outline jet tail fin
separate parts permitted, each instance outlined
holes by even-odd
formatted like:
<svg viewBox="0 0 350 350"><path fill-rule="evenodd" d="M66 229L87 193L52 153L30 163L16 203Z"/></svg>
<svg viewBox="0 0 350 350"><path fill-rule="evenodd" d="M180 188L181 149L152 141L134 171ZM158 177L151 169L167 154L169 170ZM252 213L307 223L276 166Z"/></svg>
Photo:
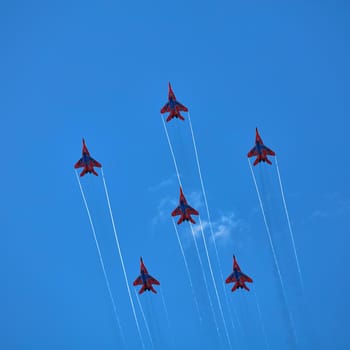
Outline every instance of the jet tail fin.
<svg viewBox="0 0 350 350"><path fill-rule="evenodd" d="M186 119L179 113L178 114L178 118L183 121Z"/></svg>
<svg viewBox="0 0 350 350"><path fill-rule="evenodd" d="M177 223L178 225L182 223L184 220L184 215L181 215L181 216Z"/></svg>
<svg viewBox="0 0 350 350"><path fill-rule="evenodd" d="M237 281L232 288L231 291L233 292L239 287L239 283Z"/></svg>
<svg viewBox="0 0 350 350"><path fill-rule="evenodd" d="M170 112L170 113L167 118L166 121L167 122L169 122L172 118L173 120L174 116L173 112Z"/></svg>

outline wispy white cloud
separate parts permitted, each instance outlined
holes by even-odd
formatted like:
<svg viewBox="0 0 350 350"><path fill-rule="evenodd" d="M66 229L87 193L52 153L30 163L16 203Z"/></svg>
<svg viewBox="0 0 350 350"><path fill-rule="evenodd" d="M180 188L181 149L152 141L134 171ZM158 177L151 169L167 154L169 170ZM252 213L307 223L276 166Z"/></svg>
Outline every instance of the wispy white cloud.
<svg viewBox="0 0 350 350"><path fill-rule="evenodd" d="M148 191L153 192L158 191L167 187L171 186L177 178L176 174L173 174L172 176L167 179L163 180L159 183L155 185L148 187Z"/></svg>
<svg viewBox="0 0 350 350"><path fill-rule="evenodd" d="M236 215L232 212L227 214L222 214L218 219L211 222L211 226L213 231L213 235L214 236L210 237L212 242L213 238L216 242L226 241L232 239L235 235L235 233L240 233L246 226L242 220L238 219ZM196 224L193 229L195 235L201 234L200 233L203 228L203 231L210 230L210 225L209 221L201 220L202 226Z"/></svg>
<svg viewBox="0 0 350 350"><path fill-rule="evenodd" d="M185 193L186 198L189 204L189 205L198 210L203 207L204 203L203 202L203 198L201 192L191 191L189 194Z"/></svg>
<svg viewBox="0 0 350 350"><path fill-rule="evenodd" d="M156 225L165 221L165 220L169 220L172 210L176 207L177 203L175 199L170 197L164 197L159 203L157 207L157 214L153 217L152 221L152 225Z"/></svg>
<svg viewBox="0 0 350 350"><path fill-rule="evenodd" d="M239 230L242 228L242 224L241 220L238 219L235 214L232 213L228 215L222 215L219 220L214 223L214 239L224 239L231 236L235 230Z"/></svg>
<svg viewBox="0 0 350 350"><path fill-rule="evenodd" d="M315 210L311 213L311 217L314 218L325 218L329 216L330 216L330 211L323 210L317 209Z"/></svg>
<svg viewBox="0 0 350 350"><path fill-rule="evenodd" d="M349 215L350 211L350 199L342 197L339 193L334 193L327 196L325 202L328 203L329 207L328 208L316 209L311 213L311 218L322 219L328 219L345 215Z"/></svg>

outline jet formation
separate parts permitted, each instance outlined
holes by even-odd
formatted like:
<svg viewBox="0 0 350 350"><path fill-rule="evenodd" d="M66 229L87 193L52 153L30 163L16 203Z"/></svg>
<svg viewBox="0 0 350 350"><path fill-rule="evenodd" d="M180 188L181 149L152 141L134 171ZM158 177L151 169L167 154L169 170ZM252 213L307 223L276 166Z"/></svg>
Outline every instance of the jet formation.
<svg viewBox="0 0 350 350"><path fill-rule="evenodd" d="M184 121L185 119L180 112L188 112L188 108L179 102L176 98L170 83L168 85L168 102L160 109L160 114L169 113L165 121L168 122L174 118ZM199 212L188 204L181 186L180 193L179 204L171 213L171 217L180 216L177 222L178 225L186 221L195 224L192 214L198 216ZM261 162L265 162L271 165L272 164L267 156L275 156L275 152L265 146L259 133L256 127L255 146L248 152L247 157L256 157L253 163L254 166ZM82 156L74 166L75 169L83 168L80 177L88 173L98 176L95 167L102 168L101 163L92 158L83 138ZM233 283L232 292L238 289L244 289L249 291L246 282L253 283L252 279L241 271L235 256L233 256L233 270L229 277L225 280L226 284ZM141 256L140 261L140 274L133 283L134 286L142 285L141 289L139 290L139 294L149 291L157 293L152 285L160 285L159 281L150 276Z"/></svg>

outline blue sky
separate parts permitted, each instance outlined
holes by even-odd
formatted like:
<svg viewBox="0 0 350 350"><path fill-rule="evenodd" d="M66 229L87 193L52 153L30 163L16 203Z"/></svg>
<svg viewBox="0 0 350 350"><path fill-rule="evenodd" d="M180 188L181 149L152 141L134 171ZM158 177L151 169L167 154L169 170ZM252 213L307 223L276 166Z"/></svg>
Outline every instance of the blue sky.
<svg viewBox="0 0 350 350"><path fill-rule="evenodd" d="M139 258L142 254L149 272L161 282L158 295L143 294L140 298L155 349L229 349L200 231L195 234L204 268L200 266L188 223L178 227L192 279L191 288L170 215L178 200L179 190L175 170L159 113L167 98L167 83L171 81L177 98L190 110L221 268L220 272L209 228L188 121L173 120L168 126L186 197L199 210L232 348L253 349L348 349L350 342L348 327L350 281L347 266L349 239L348 219L350 212L349 164L346 146L349 126L349 63L350 5L345 1L215 1L160 1L124 3L113 1L14 1L0 4L0 110L2 130L0 141L3 163L0 209L2 222L0 263L3 279L1 292L0 347L7 350L32 349L142 349L133 316L118 254L101 177L86 176L81 180L90 208L125 338L124 346L115 320L88 219L73 167L81 155L81 138L85 137L90 152L103 166L127 274L146 349L153 349L131 285L139 272ZM255 127L259 127L263 140L277 155L304 281L304 291L300 286L275 166L260 164L254 170L263 201L285 287L284 299L246 155L254 143ZM250 293L240 290L234 293L221 281L231 273L233 252L237 257L241 268L254 279ZM216 330L209 297L212 301L220 336ZM210 292L206 290L202 271L206 276ZM194 294L199 305L200 321L194 301ZM167 315L161 297L166 301Z"/></svg>

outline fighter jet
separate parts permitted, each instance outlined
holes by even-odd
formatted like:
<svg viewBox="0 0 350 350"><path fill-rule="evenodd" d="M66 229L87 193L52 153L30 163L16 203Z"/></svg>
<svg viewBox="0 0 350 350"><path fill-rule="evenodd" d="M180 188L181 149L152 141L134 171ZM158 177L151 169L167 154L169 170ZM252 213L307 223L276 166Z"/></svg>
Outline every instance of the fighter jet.
<svg viewBox="0 0 350 350"><path fill-rule="evenodd" d="M157 293L157 291L153 288L152 284L159 285L160 285L159 281L156 280L156 279L149 275L147 270L143 262L142 256L140 259L140 274L137 278L133 283L134 286L141 285L143 287L139 290L139 294L141 294L145 291L152 291L153 293Z"/></svg>
<svg viewBox="0 0 350 350"><path fill-rule="evenodd" d="M169 84L168 101L163 107L160 112L162 114L169 112L170 113L167 118L166 121L168 122L175 117L176 118L180 118L178 119L184 120L184 118L181 114L180 111L188 112L188 108L183 105L177 101L175 95L173 91L170 82Z"/></svg>
<svg viewBox="0 0 350 350"><path fill-rule="evenodd" d="M96 176L98 176L98 174L94 169L94 167L98 167L101 168L102 166L100 163L91 157L89 152L85 144L85 140L83 139L82 157L74 166L75 169L83 167L84 168L82 172L80 174L81 177L85 175L87 173L92 173Z"/></svg>
<svg viewBox="0 0 350 350"><path fill-rule="evenodd" d="M251 290L246 286L245 282L249 282L252 283L253 281L250 277L241 272L241 270L236 260L235 256L233 256L233 271L230 275L226 280L226 284L231 283L235 283L232 289L232 292L239 288L246 289L247 291Z"/></svg>
<svg viewBox="0 0 350 350"><path fill-rule="evenodd" d="M247 155L249 157L257 156L253 164L255 167L260 161L267 162L268 164L272 164L270 160L267 157L267 155L275 156L275 152L265 146L258 132L258 130L256 127L256 135L255 146L251 149Z"/></svg>
<svg viewBox="0 0 350 350"><path fill-rule="evenodd" d="M181 224L184 221L189 221L194 224L195 222L191 216L192 215L199 215L198 211L188 205L187 201L182 191L182 189L180 186L180 195L179 206L170 214L174 217L175 216L181 215L180 219L178 220L177 224Z"/></svg>

